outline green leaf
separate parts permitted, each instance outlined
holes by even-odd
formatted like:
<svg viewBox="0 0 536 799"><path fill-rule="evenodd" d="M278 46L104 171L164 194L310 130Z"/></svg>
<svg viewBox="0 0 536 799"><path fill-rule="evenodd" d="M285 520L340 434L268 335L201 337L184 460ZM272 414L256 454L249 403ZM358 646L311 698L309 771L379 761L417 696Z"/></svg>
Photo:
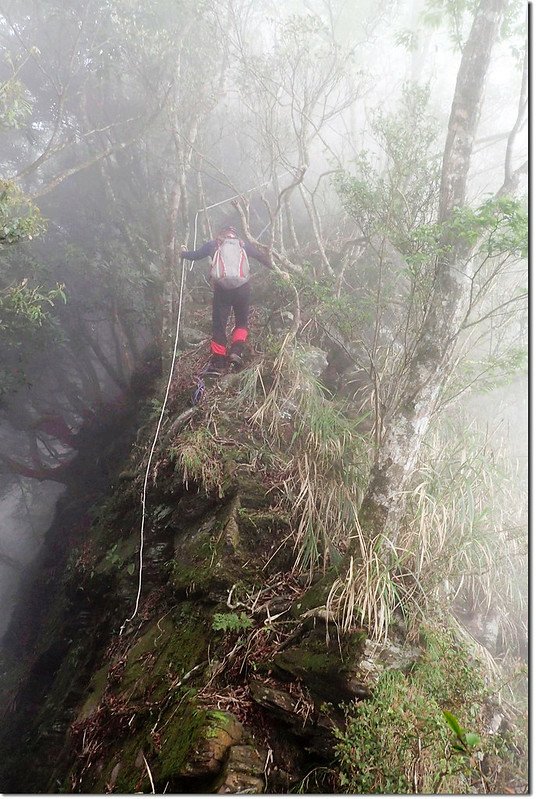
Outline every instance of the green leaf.
<svg viewBox="0 0 536 799"><path fill-rule="evenodd" d="M456 717L448 711L443 711L443 714L447 723L452 730L459 739L463 741L464 731Z"/></svg>
<svg viewBox="0 0 536 799"><path fill-rule="evenodd" d="M243 611L239 615L235 613L215 613L213 619L212 628L217 631L220 630L224 632L236 632L250 628L253 624L253 622Z"/></svg>
<svg viewBox="0 0 536 799"><path fill-rule="evenodd" d="M481 741L480 736L475 733L467 732L464 737L466 745L470 747L474 747L478 745Z"/></svg>

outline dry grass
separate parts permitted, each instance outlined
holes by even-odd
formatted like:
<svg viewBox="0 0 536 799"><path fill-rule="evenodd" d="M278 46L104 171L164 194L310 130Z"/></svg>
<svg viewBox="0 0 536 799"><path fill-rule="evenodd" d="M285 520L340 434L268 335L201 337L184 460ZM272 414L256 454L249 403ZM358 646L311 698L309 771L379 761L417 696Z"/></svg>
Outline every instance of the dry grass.
<svg viewBox="0 0 536 799"><path fill-rule="evenodd" d="M206 427L198 427L193 430L182 433L177 443L170 451L170 458L175 461L175 470L181 472L184 484L188 488L191 483L202 485L207 492L216 491L219 497L223 496L224 463L217 442Z"/></svg>
<svg viewBox="0 0 536 799"><path fill-rule="evenodd" d="M398 572L392 568L393 562L387 565L384 555L383 538L367 539L359 531L359 559L350 558L349 565L345 572L334 581L326 602L327 612L337 619L343 632L347 632L358 624L366 627L370 639L376 642L385 642L395 614L397 610L409 620L411 609L413 621L421 617L420 607L416 599L415 587L406 581ZM356 518L356 531L360 529Z"/></svg>
<svg viewBox="0 0 536 799"><path fill-rule="evenodd" d="M372 639L384 641L396 611L403 616L410 631L416 631L424 616L438 612L444 616L489 619L496 625L504 649L517 652L526 637L527 600L527 535L525 523L528 504L516 477L508 467L508 459L490 446L489 440L466 428L460 429L458 437L451 428L431 435L417 470L417 478L408 498L408 506L395 551L384 537L369 539L362 532L355 512L353 537L357 539L357 556L333 584L327 603L327 610L338 619L343 630L349 630L356 622L365 625ZM481 645L473 641L484 660L489 660Z"/></svg>
<svg viewBox="0 0 536 799"><path fill-rule="evenodd" d="M513 644L520 633L519 620L527 614L527 499L523 487L502 450L491 446L488 436L479 434L475 428L455 430L451 428L431 436L426 454L419 466L420 479L411 492L405 523L401 531L400 546L405 552L405 565L424 588L429 601L435 601L446 609L462 608L467 614L495 615L504 644Z"/></svg>
<svg viewBox="0 0 536 799"><path fill-rule="evenodd" d="M297 345L282 347L269 373L264 361L244 373L238 400L249 415L249 421L268 447L277 448L284 456L279 482L285 504L292 509L295 533L296 568L313 572L319 565L328 566L333 548L346 549L355 518L355 509L361 502L364 483L369 467L366 443L356 430L358 421L349 421L333 403L325 397L321 386L308 369L305 354Z"/></svg>

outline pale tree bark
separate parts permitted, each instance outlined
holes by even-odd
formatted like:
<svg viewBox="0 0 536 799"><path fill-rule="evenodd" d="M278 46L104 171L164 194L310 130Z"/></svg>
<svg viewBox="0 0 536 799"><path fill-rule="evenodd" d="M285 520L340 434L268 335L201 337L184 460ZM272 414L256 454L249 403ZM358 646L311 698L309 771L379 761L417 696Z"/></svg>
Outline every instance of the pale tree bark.
<svg viewBox="0 0 536 799"><path fill-rule="evenodd" d="M404 497L414 470L417 457L432 414L449 373L454 349L459 335L470 288L472 246L461 236L446 233L443 241L445 254L438 259L433 291L419 338L409 361L399 402L385 421L384 433L378 449L367 492L360 511L360 523L370 537L383 536L396 546L399 524L404 508ZM473 144L477 128L493 44L497 36L506 0L481 0L477 8L469 37L463 51L450 117L443 161L439 207L439 223L448 223L455 209L463 206L466 200L466 188Z"/></svg>
<svg viewBox="0 0 536 799"><path fill-rule="evenodd" d="M175 286L174 273L176 266L176 236L181 195L181 188L179 175L175 174L168 203L166 239L164 245L164 260L163 279L164 285L162 303L162 323L161 342L164 358L169 356L172 342L173 330L173 322L175 299Z"/></svg>

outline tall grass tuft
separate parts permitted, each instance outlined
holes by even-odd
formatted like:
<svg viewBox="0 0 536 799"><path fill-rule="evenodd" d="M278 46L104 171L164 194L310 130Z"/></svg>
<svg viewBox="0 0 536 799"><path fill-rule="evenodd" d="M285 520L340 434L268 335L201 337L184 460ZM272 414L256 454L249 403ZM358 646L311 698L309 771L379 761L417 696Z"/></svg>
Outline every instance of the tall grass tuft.
<svg viewBox="0 0 536 799"><path fill-rule="evenodd" d="M328 612L338 620L343 631L348 631L357 624L365 626L371 639L376 642L385 642L396 611L407 617L411 608L414 618L421 615L419 603L415 601L415 588L407 584L400 559L398 555L387 564L384 554L387 543L382 536L368 538L362 534L356 516L355 527L358 543L357 558L351 558L347 570L334 581L327 598L326 605Z"/></svg>
<svg viewBox="0 0 536 799"><path fill-rule="evenodd" d="M334 582L327 601L327 608L338 617L344 631L357 622L366 625L372 639L384 640L396 612L403 615L410 629L417 630L424 617L438 614L443 618L449 615L459 620L471 634L478 633L477 650L487 645L495 655L499 644L502 651L519 652L526 646L528 597L527 576L527 501L519 481L504 454L491 447L488 438L473 427L457 430L451 425L429 435L417 467L415 481L408 495L407 511L402 523L396 548L386 565L385 550L390 544L381 537L369 538L361 532L356 516L354 528L357 557ZM489 641L481 632L489 629Z"/></svg>
<svg viewBox="0 0 536 799"><path fill-rule="evenodd" d="M306 351L294 343L281 349L270 369L265 361L244 373L238 399L248 413L250 422L268 446L275 447L287 456L279 476L279 485L285 501L292 509L295 533L296 568L312 573L320 565L326 568L334 551L346 547L355 522L356 509L361 502L369 465L368 449L365 440L357 431L358 420L349 420L335 403L327 398L321 386L308 368Z"/></svg>
<svg viewBox="0 0 536 799"><path fill-rule="evenodd" d="M428 438L428 445L419 465L419 478L415 483L408 499L408 509L399 542L405 553L406 567L425 589L427 600L469 618L479 617L493 620L504 648L516 645L523 634L527 609L527 499L523 483L503 451L491 446L488 435L479 432L476 426L457 428L452 424L440 431L436 431Z"/></svg>

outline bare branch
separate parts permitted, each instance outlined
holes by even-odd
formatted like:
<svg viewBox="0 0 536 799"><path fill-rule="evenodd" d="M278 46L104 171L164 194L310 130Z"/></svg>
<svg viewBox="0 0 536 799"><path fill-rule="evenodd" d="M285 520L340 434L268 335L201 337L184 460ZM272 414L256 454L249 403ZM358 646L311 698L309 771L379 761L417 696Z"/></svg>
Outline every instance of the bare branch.
<svg viewBox="0 0 536 799"><path fill-rule="evenodd" d="M265 253L270 260L274 271L281 273L282 270L274 262L274 258L287 270L300 274L303 269L298 265L293 263L279 251L273 249L273 247L268 247L259 241L252 235L244 206L239 201L235 200L232 204L236 209L240 217L245 236L248 241L255 246L262 252Z"/></svg>
<svg viewBox="0 0 536 799"><path fill-rule="evenodd" d="M465 330L479 324L485 320L491 318L501 309L518 302L525 301L528 299L528 293L524 293L515 296L496 306L488 313L471 322L466 322L462 328Z"/></svg>

